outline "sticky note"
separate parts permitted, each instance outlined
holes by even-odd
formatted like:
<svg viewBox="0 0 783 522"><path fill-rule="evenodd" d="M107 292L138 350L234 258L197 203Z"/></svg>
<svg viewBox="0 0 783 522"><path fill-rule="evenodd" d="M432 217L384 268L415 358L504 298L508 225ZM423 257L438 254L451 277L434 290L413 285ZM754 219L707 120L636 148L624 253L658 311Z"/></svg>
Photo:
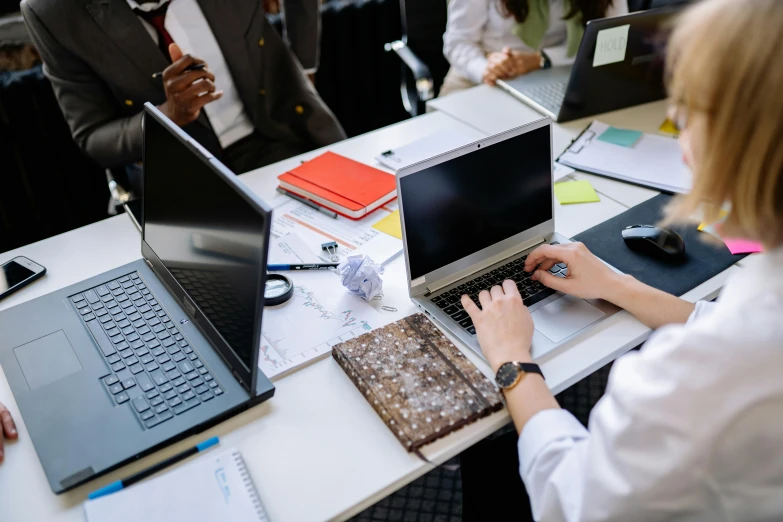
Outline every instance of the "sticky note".
<svg viewBox="0 0 783 522"><path fill-rule="evenodd" d="M725 244L732 254L741 254L763 252L763 247L760 243L753 241L742 239L732 239L722 238Z"/></svg>
<svg viewBox="0 0 783 522"><path fill-rule="evenodd" d="M667 117L659 128L660 131L665 133L677 135L679 134L679 130L675 126Z"/></svg>
<svg viewBox="0 0 783 522"><path fill-rule="evenodd" d="M572 181L554 183L554 192L557 199L560 204L572 204L594 202L599 202L600 200L595 190L589 182L584 180Z"/></svg>
<svg viewBox="0 0 783 522"><path fill-rule="evenodd" d="M399 211L395 211L390 214L373 225L372 228L399 239L402 239L402 231Z"/></svg>
<svg viewBox="0 0 783 522"><path fill-rule="evenodd" d="M596 40L596 46L593 61L593 67L600 66L623 61L625 58L630 24L625 25L599 31Z"/></svg>
<svg viewBox="0 0 783 522"><path fill-rule="evenodd" d="M625 147L632 147L636 144L643 134L642 132L633 130L616 128L611 126L598 137L598 140Z"/></svg>
<svg viewBox="0 0 783 522"><path fill-rule="evenodd" d="M716 226L723 222L728 215L728 211L721 209L719 213L719 217L717 222L712 224L704 222L700 223L697 230L710 233L714 235L719 236Z"/></svg>

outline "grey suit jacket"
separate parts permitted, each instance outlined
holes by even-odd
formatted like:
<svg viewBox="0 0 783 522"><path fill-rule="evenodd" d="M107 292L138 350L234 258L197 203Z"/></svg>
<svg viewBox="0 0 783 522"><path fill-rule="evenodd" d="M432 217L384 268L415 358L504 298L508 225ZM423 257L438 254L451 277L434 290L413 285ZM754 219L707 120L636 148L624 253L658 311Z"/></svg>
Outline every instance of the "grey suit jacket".
<svg viewBox="0 0 783 522"><path fill-rule="evenodd" d="M165 69L168 63L125 0L23 0L21 6L29 31L44 60L44 70L51 83L75 141L86 153L104 167L115 167L142 160L141 108L147 100L158 106L166 100L162 82L151 77L153 73ZM327 145L345 138L343 129L306 78L298 60L267 20L260 0L198 0L225 58L240 97L258 133L271 140L292 142L310 148ZM317 0L285 0L289 39L294 50L300 52L306 67L315 66L317 59L317 46L312 45L312 39L318 37ZM203 110L197 121L184 128L216 156L223 152Z"/></svg>

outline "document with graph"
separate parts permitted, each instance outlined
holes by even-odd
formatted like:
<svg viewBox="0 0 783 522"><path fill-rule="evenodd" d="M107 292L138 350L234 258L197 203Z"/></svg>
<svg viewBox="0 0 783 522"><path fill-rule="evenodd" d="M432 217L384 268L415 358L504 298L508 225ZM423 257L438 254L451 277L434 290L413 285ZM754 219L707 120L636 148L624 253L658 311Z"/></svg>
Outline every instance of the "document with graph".
<svg viewBox="0 0 783 522"><path fill-rule="evenodd" d="M361 335L385 324L384 317L365 301L348 293L342 286L339 278L335 273L320 271L286 273L294 281L294 296L284 304L274 307L266 307L263 313L261 350L259 356L259 367L267 377L273 380L281 377L300 367L330 355L332 346Z"/></svg>

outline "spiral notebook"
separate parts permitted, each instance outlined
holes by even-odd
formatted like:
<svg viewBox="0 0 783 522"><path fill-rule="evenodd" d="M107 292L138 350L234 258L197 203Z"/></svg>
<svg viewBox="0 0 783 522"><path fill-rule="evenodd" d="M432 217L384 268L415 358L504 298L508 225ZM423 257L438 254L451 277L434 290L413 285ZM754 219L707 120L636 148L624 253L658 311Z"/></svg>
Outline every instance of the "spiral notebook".
<svg viewBox="0 0 783 522"><path fill-rule="evenodd" d="M268 522L267 516L241 454L234 449L220 452L210 452L190 463L152 479L140 483L119 492L87 502L84 507L87 522L193 522L197 521Z"/></svg>

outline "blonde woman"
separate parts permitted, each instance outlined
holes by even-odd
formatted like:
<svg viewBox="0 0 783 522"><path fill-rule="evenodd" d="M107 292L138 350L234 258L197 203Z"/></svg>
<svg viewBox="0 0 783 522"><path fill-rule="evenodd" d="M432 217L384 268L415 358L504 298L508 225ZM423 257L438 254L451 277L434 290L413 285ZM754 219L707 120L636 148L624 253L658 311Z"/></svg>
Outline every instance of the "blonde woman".
<svg viewBox="0 0 783 522"><path fill-rule="evenodd" d="M467 297L461 301L473 318L484 355L505 380L508 407L517 429L520 470L537 521L783 520L783 116L783 69L779 52L783 47L783 3L779 0L707 0L683 13L670 42L669 58L672 117L681 129L680 142L695 179L693 191L670 209L670 219L682 220L700 210L711 220L726 202L732 209L723 230L726 234L763 242L765 253L749 260L728 283L717 303L689 303L610 271L582 245L543 246L528 257L526 268L547 286L583 298L604 298L626 309L651 328L659 328L641 350L624 356L613 365L605 395L593 409L587 430L557 404L541 376L524 372L518 380L509 362L529 363L533 322L512 282L480 294L481 310ZM546 270L559 261L570 266L567 279L553 278Z"/></svg>

